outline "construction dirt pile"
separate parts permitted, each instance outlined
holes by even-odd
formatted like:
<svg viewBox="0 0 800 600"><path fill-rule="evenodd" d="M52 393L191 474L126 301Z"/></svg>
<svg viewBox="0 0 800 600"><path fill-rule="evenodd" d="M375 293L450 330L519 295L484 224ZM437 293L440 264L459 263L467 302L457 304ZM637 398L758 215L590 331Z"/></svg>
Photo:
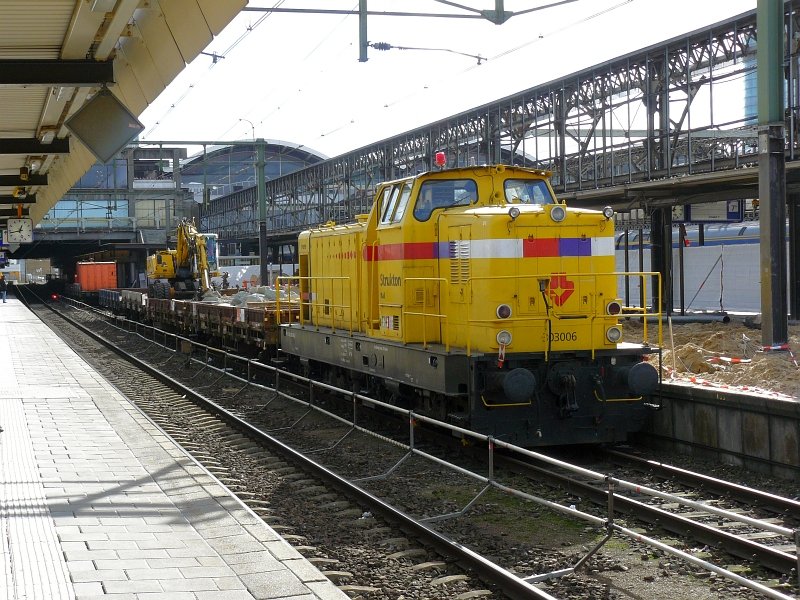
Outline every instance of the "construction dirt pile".
<svg viewBox="0 0 800 600"><path fill-rule="evenodd" d="M721 319L709 322L687 322L676 317L670 325L666 320L663 325L663 346L662 377L666 380L689 381L703 385L726 387L781 398L800 398L800 325L791 324L789 328L788 343L779 347L764 347L760 325L749 320L733 319L726 324ZM623 321L624 340L630 342L641 342L644 338L644 327L638 318ZM650 322L647 326L647 339L652 343L656 343L658 324Z"/></svg>

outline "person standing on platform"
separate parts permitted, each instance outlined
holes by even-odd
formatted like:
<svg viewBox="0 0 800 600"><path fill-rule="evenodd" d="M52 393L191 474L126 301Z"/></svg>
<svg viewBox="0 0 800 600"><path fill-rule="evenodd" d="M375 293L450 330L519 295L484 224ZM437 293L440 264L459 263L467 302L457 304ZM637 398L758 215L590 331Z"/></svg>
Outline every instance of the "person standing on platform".
<svg viewBox="0 0 800 600"><path fill-rule="evenodd" d="M7 292L7 282L3 273L0 273L0 295L2 298L2 302L6 304Z"/></svg>

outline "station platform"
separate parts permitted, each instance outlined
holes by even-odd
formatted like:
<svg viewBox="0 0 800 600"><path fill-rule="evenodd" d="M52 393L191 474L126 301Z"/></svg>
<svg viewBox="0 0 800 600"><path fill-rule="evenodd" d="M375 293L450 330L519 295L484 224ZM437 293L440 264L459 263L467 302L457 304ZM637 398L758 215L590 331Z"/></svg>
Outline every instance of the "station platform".
<svg viewBox="0 0 800 600"><path fill-rule="evenodd" d="M0 307L0 543L1 547L0 592L7 600L145 600L232 600L259 599L328 600L349 598L142 414L19 301L12 297Z"/></svg>

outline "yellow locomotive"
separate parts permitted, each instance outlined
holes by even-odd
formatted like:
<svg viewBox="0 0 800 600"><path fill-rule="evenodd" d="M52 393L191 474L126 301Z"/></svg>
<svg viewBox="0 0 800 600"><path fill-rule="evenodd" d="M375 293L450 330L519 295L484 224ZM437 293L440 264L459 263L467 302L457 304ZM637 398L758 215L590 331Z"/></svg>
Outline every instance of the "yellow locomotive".
<svg viewBox="0 0 800 600"><path fill-rule="evenodd" d="M279 347L307 370L330 381L356 380L364 392L452 423L523 446L621 441L643 424L648 396L658 388L659 371L647 361L649 355L660 355L658 346L623 343L620 319L624 312L617 295L619 275L614 273L614 212L571 208L556 200L546 171L499 165L434 171L381 184L371 211L351 224L329 224L299 234L299 277L293 278L301 293L300 320L282 325ZM646 287L652 274L639 274L639 284Z"/></svg>

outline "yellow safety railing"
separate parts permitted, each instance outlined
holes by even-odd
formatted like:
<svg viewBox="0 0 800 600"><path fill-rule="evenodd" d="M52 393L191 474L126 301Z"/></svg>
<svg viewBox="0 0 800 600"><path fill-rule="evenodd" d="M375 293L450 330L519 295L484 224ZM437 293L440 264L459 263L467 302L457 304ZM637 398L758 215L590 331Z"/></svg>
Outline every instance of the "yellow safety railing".
<svg viewBox="0 0 800 600"><path fill-rule="evenodd" d="M402 338L404 343L409 343L407 334L408 328L404 326L407 316L417 316L422 317L422 330L423 346L426 350L429 345L427 338L427 322L430 317L437 321L440 336L444 343L446 352L450 351L450 343L447 328L447 315L441 312L441 306L449 306L449 291L448 280L444 278L426 277L411 277L403 279L406 282L438 282L443 285L439 286L442 294L439 309L436 313L432 313L406 310L401 307L403 319L401 323Z"/></svg>
<svg viewBox="0 0 800 600"><path fill-rule="evenodd" d="M659 347L663 347L663 314L661 307L663 303L662 292L662 276L660 272L645 272L617 272L613 274L619 276L626 278L637 278L640 280L641 292L640 296L647 302L648 296L648 278L655 278L656 282L653 286L656 292L655 297L652 302L652 309L649 309L645 306L623 306L623 316L640 317L643 325L642 343L648 344L648 319L655 319L657 323L657 332L656 343Z"/></svg>
<svg viewBox="0 0 800 600"><path fill-rule="evenodd" d="M644 299L648 299L648 277L655 277L657 294L652 303L654 310L643 307L622 306L622 312L616 317L621 320L628 316L641 317L643 324L642 344L648 344L648 318L657 319L657 344L660 348L663 344L663 327L661 307L661 274L656 272L612 272L610 273L560 273L571 280L581 279L584 287L587 280L594 280L595 290L597 280L603 277L614 277L616 283L620 277L639 277ZM438 312L414 311L402 310L402 316L423 316L423 345L426 349L430 343L427 334L427 322L429 318L438 321L441 331L442 341L448 352L450 347L450 337L447 333L447 317L446 310L451 306L449 302L449 279L433 277L405 278L405 282L416 281L439 282L443 290ZM551 306L547 314L530 315L522 317L512 317L501 322L516 326L528 326L532 324L584 316L588 319L591 327L596 319L604 319L609 317L605 313L563 312ZM498 276L472 277L464 283L470 297L474 297L475 288L480 284L486 285L490 282L530 279L530 276L506 275ZM497 325L499 320L495 318L478 319L468 316L467 326L466 355L472 355L472 325ZM408 343L404 321L400 326L404 333L403 342ZM597 349L594 344L590 348L593 358ZM545 348L545 359L550 351ZM398 305L390 305L396 309ZM618 290L614 289L615 297Z"/></svg>
<svg viewBox="0 0 800 600"><path fill-rule="evenodd" d="M311 325L318 327L313 318L315 311L320 315L324 314L326 309L330 311L330 315L325 315L331 322L332 331L337 331L337 321L347 321L347 329L350 334L356 329L354 325L355 315L351 300L351 278L346 276L320 277L281 276L276 279L276 285L288 284L297 286L301 291L299 301L300 309L299 322L301 326L305 326L307 322L305 318L303 308L307 307L312 318ZM279 293L275 298L279 316L281 313L280 306L281 302ZM307 282L308 298L303 298L303 282ZM321 290L313 290L313 284L321 284ZM325 303L324 299L331 298L331 303ZM336 310L340 310L340 315L337 320ZM336 286L337 281L342 285ZM317 301L318 297L324 301ZM329 284L329 289L325 286Z"/></svg>
<svg viewBox="0 0 800 600"><path fill-rule="evenodd" d="M347 328L351 335L357 329L356 322L357 318L351 301L352 292L350 277L278 277L277 282L289 282L308 292L309 298L300 297L300 326L306 326L304 306L309 308L308 315L321 314L327 309L331 311L341 310L340 317L333 313L328 317L335 332L337 321L343 321L347 313ZM656 290L651 309L645 306L622 306L622 311L616 319L639 318L643 323L642 343L648 345L648 320L655 319L657 323L656 345L660 348L663 344L663 331L661 281L661 274L656 272L613 272L609 273L560 273L573 281L580 279L583 291L588 281L594 281L593 287L597 289L597 280L604 277L614 277L617 284L619 278L638 278L642 297L647 303L649 288ZM449 316L447 312L452 306L450 302L450 281L441 277L411 277L403 279L406 284L413 282L426 282L439 284L440 301L435 311L417 310L406 310L403 305L384 303L378 303L379 308L390 308L401 313L400 338L403 343L411 343L407 325L410 317L420 317L422 321L422 343L425 348L436 342L435 337L428 335L431 320L435 323L436 335L449 353L451 344ZM588 319L591 327L596 319L609 318L604 312L605 307L593 307L593 312L564 312L551 305L546 313L512 317L501 322L510 326L526 326L582 316ZM476 287L489 285L493 282L513 280L530 280L530 276L506 275L500 276L473 277L463 283L472 299ZM498 325L498 318L475 319L467 311L466 355L471 356L473 346L472 325ZM331 302L327 303L316 300L324 296L330 298ZM282 315L280 305L282 301L278 298L277 303L278 315ZM656 279L652 287L648 286L650 278ZM592 343L592 359L597 348ZM550 353L546 347L545 358ZM615 298L619 289L614 289ZM319 324L312 322L315 327Z"/></svg>

